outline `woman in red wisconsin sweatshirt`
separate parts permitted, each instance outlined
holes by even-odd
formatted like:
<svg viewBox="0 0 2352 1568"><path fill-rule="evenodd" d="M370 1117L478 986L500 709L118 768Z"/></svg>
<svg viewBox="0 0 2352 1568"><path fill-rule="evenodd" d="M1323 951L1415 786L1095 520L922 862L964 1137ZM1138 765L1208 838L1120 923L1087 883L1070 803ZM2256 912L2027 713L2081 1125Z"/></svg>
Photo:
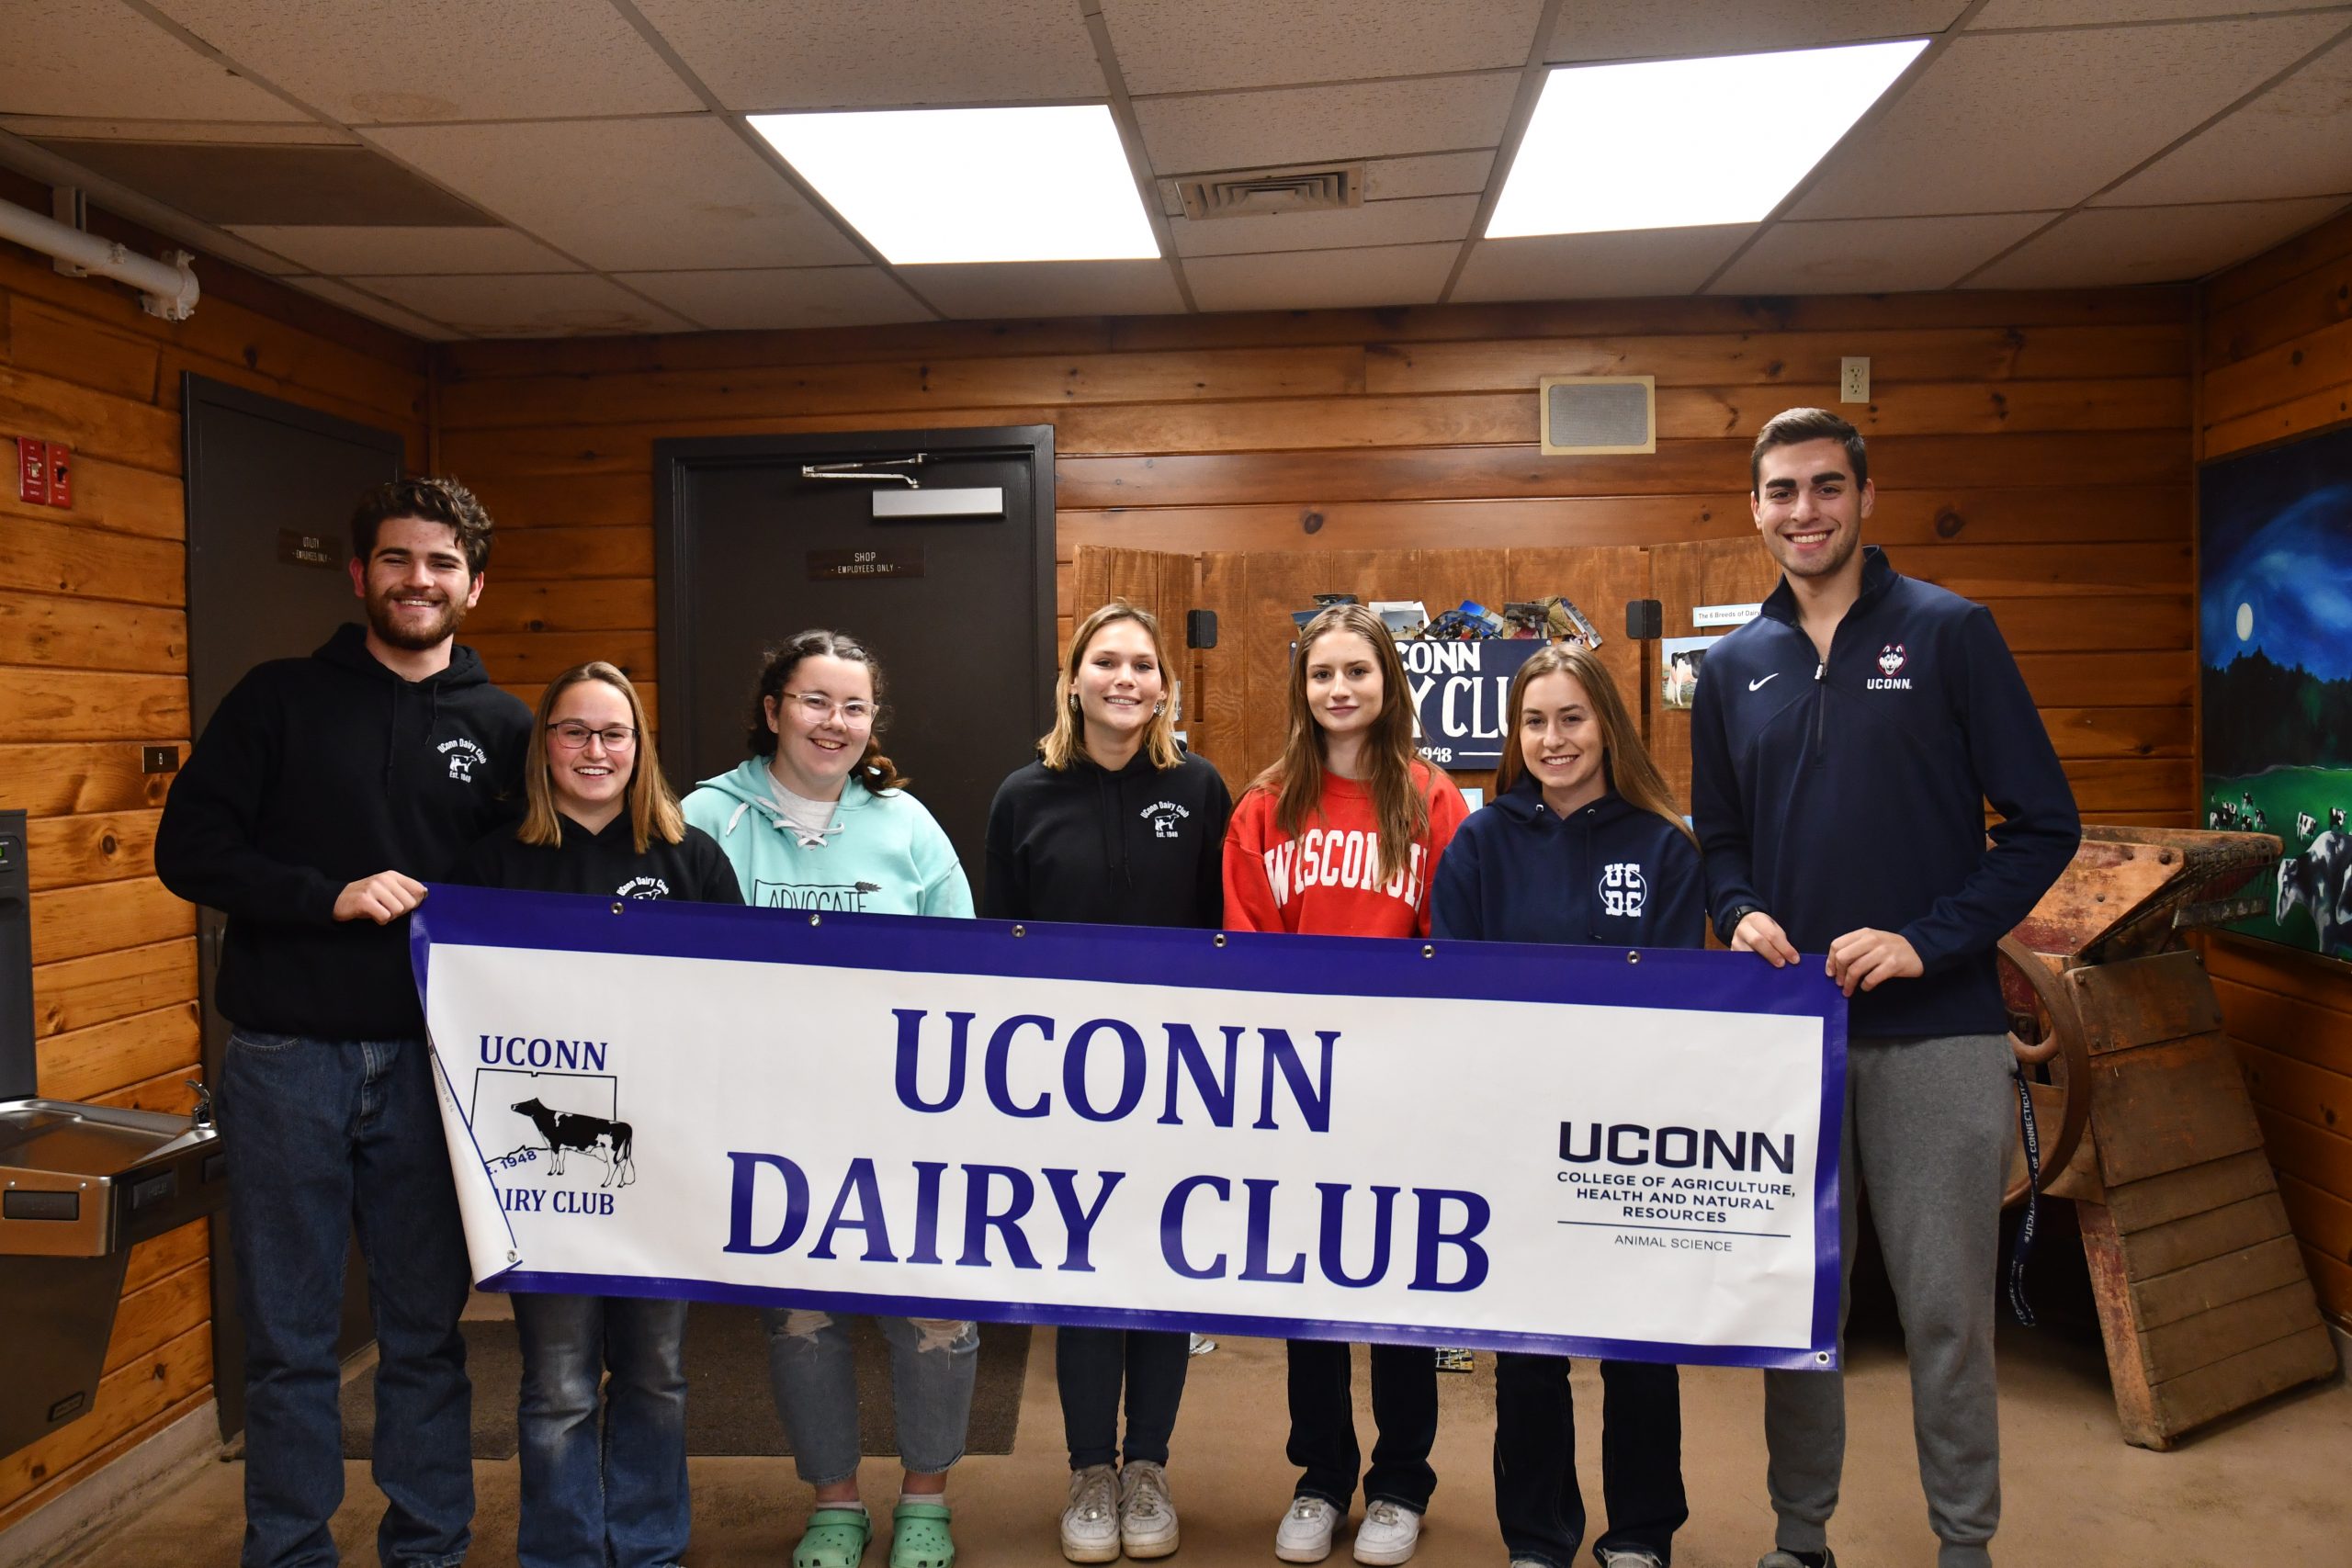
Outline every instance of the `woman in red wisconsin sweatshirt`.
<svg viewBox="0 0 2352 1568"><path fill-rule="evenodd" d="M1379 619L1361 604L1343 604L1322 611L1299 635L1290 685L1288 737L1282 758L1254 782L1234 810L1224 847L1225 919L1230 930L1406 938L1429 933L1430 891L1439 858L1467 814L1466 802L1448 776L1416 758L1409 684L1393 638ZM1362 1457L1353 1425L1349 1345L1295 1339L1288 1346L1289 1460L1304 1471L1276 1536L1276 1557L1287 1562L1314 1562L1327 1556L1356 1489ZM1412 1556L1435 1477L1428 1460L1439 1419L1434 1353L1427 1348L1377 1345L1371 1347L1372 1395L1378 1435L1363 1488L1368 1507L1352 1546L1357 1562L1398 1565Z"/></svg>

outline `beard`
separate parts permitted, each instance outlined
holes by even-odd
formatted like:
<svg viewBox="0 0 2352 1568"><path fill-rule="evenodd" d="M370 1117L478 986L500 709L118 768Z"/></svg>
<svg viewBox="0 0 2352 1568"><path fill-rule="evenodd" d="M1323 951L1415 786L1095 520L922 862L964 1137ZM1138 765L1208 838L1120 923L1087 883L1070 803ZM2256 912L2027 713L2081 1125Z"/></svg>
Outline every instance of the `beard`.
<svg viewBox="0 0 2352 1568"><path fill-rule="evenodd" d="M427 651L452 637L462 623L467 607L460 600L445 598L438 607L439 613L427 623L401 623L396 616L394 606L395 591L370 592L365 601L367 617L373 634L385 645L407 651Z"/></svg>

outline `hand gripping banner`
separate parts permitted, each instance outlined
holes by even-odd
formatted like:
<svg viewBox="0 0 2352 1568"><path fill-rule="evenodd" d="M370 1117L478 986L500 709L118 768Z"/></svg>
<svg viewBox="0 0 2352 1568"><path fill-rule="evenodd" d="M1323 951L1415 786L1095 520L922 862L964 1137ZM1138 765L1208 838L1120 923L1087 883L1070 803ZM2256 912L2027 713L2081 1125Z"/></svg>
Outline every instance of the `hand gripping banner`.
<svg viewBox="0 0 2352 1568"><path fill-rule="evenodd" d="M1679 1362L1804 1368L1836 1365L1838 1132L1844 1087L1846 1004L1814 963L1777 971L1746 954L1265 935L826 914L436 886L412 919L413 964L435 1048L441 1103L476 1279L504 1289L693 1298L872 1313L1508 1348Z"/></svg>

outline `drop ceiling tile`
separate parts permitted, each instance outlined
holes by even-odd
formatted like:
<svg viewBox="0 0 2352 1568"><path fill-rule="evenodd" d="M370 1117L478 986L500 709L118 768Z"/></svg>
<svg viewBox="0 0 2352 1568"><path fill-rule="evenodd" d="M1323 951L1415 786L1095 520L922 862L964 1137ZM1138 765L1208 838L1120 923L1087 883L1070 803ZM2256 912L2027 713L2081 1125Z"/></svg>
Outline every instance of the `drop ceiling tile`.
<svg viewBox="0 0 2352 1568"><path fill-rule="evenodd" d="M369 133L387 150L474 199L503 220L603 270L653 270L860 264L867 259L778 172L715 116L649 119L385 129Z"/></svg>
<svg viewBox="0 0 2352 1568"><path fill-rule="evenodd" d="M1460 249L1458 243L1368 247L1357 250L1216 256L1186 261L1185 269L1196 302L1204 311L1228 311L1382 307L1434 304Z"/></svg>
<svg viewBox="0 0 2352 1568"><path fill-rule="evenodd" d="M489 226L492 220L375 149L362 145L240 141L213 145L180 141L149 142L112 138L88 141L35 138L40 145L87 171L158 199L191 218L222 227L256 225Z"/></svg>
<svg viewBox="0 0 2352 1568"><path fill-rule="evenodd" d="M2352 40L2347 39L2279 85L2096 200L2097 205L2138 205L2257 199L2352 191Z"/></svg>
<svg viewBox="0 0 2352 1568"><path fill-rule="evenodd" d="M1771 226L1708 290L1715 294L1800 294L1831 292L1898 292L1943 288L2055 216L2044 212L1781 223Z"/></svg>
<svg viewBox="0 0 2352 1568"><path fill-rule="evenodd" d="M1989 0L1971 23L1971 30L2015 28L2152 21L2228 15L2233 10L2215 0ZM2343 0L2260 0L2258 4L2240 8L2268 12L2339 6Z"/></svg>
<svg viewBox="0 0 2352 1568"><path fill-rule="evenodd" d="M1846 218L2059 209L2078 203L2312 49L2342 25L2336 16L2298 16L2111 29L1963 36L1944 51L1886 114L1831 152L1820 179L1789 215L1801 218Z"/></svg>
<svg viewBox="0 0 2352 1568"><path fill-rule="evenodd" d="M694 324L600 276L577 273L554 275L355 276L349 282L471 334L489 336L612 335L690 331Z"/></svg>
<svg viewBox="0 0 2352 1568"><path fill-rule="evenodd" d="M452 340L461 335L442 323L424 317L331 277L316 276L293 276L282 281L336 305L414 336L433 340Z"/></svg>
<svg viewBox="0 0 2352 1568"><path fill-rule="evenodd" d="M1003 264L950 264L912 265L897 269L906 284L951 318L967 320L1182 312L1184 307L1167 262L1153 260Z"/></svg>
<svg viewBox="0 0 2352 1568"><path fill-rule="evenodd" d="M153 0L158 9L246 68L336 118L352 124L693 111L703 104L612 6L564 0L343 0L305 16L280 0Z"/></svg>
<svg viewBox="0 0 2352 1568"><path fill-rule="evenodd" d="M1694 293L1756 227L1741 224L1682 229L1485 240L1477 243L1451 298L1454 301L1478 301L1678 295Z"/></svg>
<svg viewBox="0 0 2352 1568"><path fill-rule="evenodd" d="M759 5L732 0L639 0L639 8L707 87L730 109L752 112L840 107L873 107L1103 97L1108 91L1079 6L1070 0L965 0L945 17L937 0L864 0L842 5Z"/></svg>
<svg viewBox="0 0 2352 1568"><path fill-rule="evenodd" d="M2075 212L1966 283L1968 288L2020 288L2091 287L2171 282L2204 276L2254 254L2317 223L2346 205L2342 196L2293 200L2130 209L2102 208Z"/></svg>
<svg viewBox="0 0 2352 1568"><path fill-rule="evenodd" d="M9 6L0 57L0 102L13 115L217 120L304 121L302 111L185 45L179 39L115 0L37 0Z"/></svg>
<svg viewBox="0 0 2352 1568"><path fill-rule="evenodd" d="M1564 7L1544 57L1555 62L1658 58L1755 52L1941 32L1966 8L1964 0L1742 0L1735 6L1717 0L1579 0Z"/></svg>
<svg viewBox="0 0 2352 1568"><path fill-rule="evenodd" d="M1430 242L1458 242L1466 236L1479 200L1476 196L1465 195L1413 199L1368 202L1357 208L1329 211L1230 218L1196 222L1179 215L1170 223L1177 254L1188 257L1408 244Z"/></svg>
<svg viewBox="0 0 2352 1568"><path fill-rule="evenodd" d="M1467 6L1455 0L1392 0L1372 6L1356 0L1290 0L1273 6L1258 0L1107 0L1102 8L1128 89L1137 95L1205 91L1521 67L1530 56L1543 0L1487 0Z"/></svg>
<svg viewBox="0 0 2352 1568"><path fill-rule="evenodd" d="M1468 193L1475 195L1484 191L1496 158L1492 150L1372 160L1366 165L1365 192L1368 201Z"/></svg>
<svg viewBox="0 0 2352 1568"><path fill-rule="evenodd" d="M877 266L630 273L619 275L618 280L707 327L718 330L797 329L929 321L933 317Z"/></svg>
<svg viewBox="0 0 2352 1568"><path fill-rule="evenodd" d="M229 231L289 258L304 270L334 275L410 275L574 271L580 269L555 252L514 231L501 228L242 225Z"/></svg>
<svg viewBox="0 0 2352 1568"><path fill-rule="evenodd" d="M1136 110L1154 170L1170 175L1493 147L1498 143L1520 76L1510 72L1276 90L1136 100Z"/></svg>

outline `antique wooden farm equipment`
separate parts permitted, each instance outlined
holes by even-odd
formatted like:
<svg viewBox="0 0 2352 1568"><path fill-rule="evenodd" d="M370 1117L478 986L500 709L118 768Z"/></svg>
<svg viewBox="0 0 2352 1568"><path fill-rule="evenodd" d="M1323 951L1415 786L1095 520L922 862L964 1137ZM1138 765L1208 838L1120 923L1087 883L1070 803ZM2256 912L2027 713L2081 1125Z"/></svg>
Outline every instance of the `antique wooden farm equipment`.
<svg viewBox="0 0 2352 1568"><path fill-rule="evenodd" d="M2336 1357L2284 1209L2216 995L2185 931L2242 917L2267 905L2232 897L2279 858L2279 841L2269 835L2089 826L2072 865L2002 946L2005 985L2019 1025L2012 1044L2030 1067L2042 1152L2041 1191L2075 1201L2122 1428L2129 1443L2161 1450L2188 1429L2335 1370ZM2014 1162L2009 1201L2022 1201L2027 1185L2022 1145Z"/></svg>

